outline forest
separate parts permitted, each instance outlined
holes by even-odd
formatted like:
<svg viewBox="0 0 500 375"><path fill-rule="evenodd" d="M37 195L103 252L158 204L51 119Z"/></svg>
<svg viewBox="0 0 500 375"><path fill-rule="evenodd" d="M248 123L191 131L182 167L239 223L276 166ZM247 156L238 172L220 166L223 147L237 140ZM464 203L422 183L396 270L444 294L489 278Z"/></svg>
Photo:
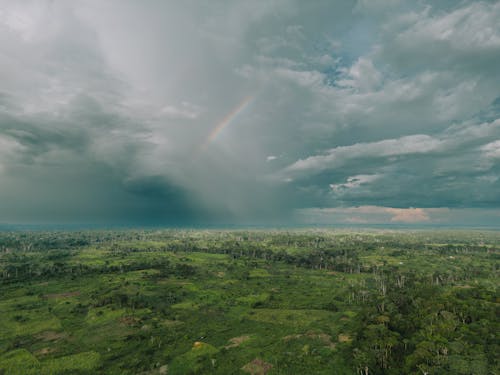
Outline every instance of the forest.
<svg viewBox="0 0 500 375"><path fill-rule="evenodd" d="M498 278L500 259L500 232L481 230L348 230L318 229L274 230L223 230L131 229L125 230L47 231L0 231L0 374L310 374L464 374L491 375L500 373L499 311Z"/></svg>

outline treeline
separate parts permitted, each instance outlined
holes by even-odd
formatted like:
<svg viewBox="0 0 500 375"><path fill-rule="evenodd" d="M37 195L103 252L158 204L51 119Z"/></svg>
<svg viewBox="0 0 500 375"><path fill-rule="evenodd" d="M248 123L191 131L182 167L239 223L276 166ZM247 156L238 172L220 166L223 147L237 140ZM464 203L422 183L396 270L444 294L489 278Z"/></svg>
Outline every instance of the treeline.
<svg viewBox="0 0 500 375"><path fill-rule="evenodd" d="M8 283L38 279L42 279L54 277L71 276L75 277L85 275L115 273L123 273L132 271L147 270L153 269L159 271L159 275L164 277L173 276L184 278L196 275L196 268L186 263L172 263L166 259L162 258L150 260L148 259L126 262L122 262L118 264L108 264L110 263L92 265L81 263L74 263L66 262L62 259L57 261L48 261L43 259L30 257L17 257L17 262L9 262L1 268L0 278L0 282L4 283Z"/></svg>
<svg viewBox="0 0 500 375"><path fill-rule="evenodd" d="M116 244L112 246L112 252L116 255L145 251L152 252L160 252L167 251L175 253L203 252L207 253L228 255L235 259L243 258L248 259L263 260L269 262L281 262L299 267L348 273L369 273L376 274L385 269L398 273L400 268L387 265L368 264L361 259L362 255L369 253L371 249L364 248L334 249L324 250L308 249L295 253L291 253L284 250L273 250L260 247L252 243L225 243L214 246L201 246L182 242L180 243L166 244L159 247L150 247ZM441 271L433 271L426 276L428 281L432 284L440 285L446 285L481 277L488 277L498 272L498 261L489 266L470 264L463 264ZM431 247L426 250L421 248L414 251L419 251L419 256L428 257L457 254L457 248L439 247L435 249ZM411 256L412 250L392 250L390 254L397 257L404 256ZM476 249L476 253L487 253L482 246ZM488 256L494 259L498 259L499 255L491 252ZM474 252L472 246L466 253Z"/></svg>
<svg viewBox="0 0 500 375"><path fill-rule="evenodd" d="M216 246L200 246L186 241L150 246L142 244L112 244L106 246L112 259L126 259L127 255L138 252L166 252L179 253L202 252L228 255L234 259L243 258L257 260L263 260L270 263L281 262L298 267L348 273L363 273L378 274L384 270L390 268L391 272L400 273L399 267L392 267L386 264L379 265L365 262L360 258L370 250L364 249L331 249L327 250L309 249L294 253L283 250L274 250L263 248L253 243L236 243L224 242ZM160 257L154 260L141 259L118 261L114 264L87 264L72 261L73 256L78 250L52 250L43 252L33 253L14 252L3 255L0 259L0 281L28 280L33 278L101 273L125 272L144 269L164 269L167 261ZM433 271L426 274L426 279L430 284L441 285L448 285L480 277L488 277L493 273L498 273L498 262L494 262L487 267L483 264L460 264L453 268L448 268L441 271ZM447 247L440 247L436 249L420 250L418 255L430 257L447 254ZM390 255L397 256L408 256L412 253L407 250L395 250ZM452 254L456 254L457 249L454 247L449 250ZM477 249L478 253L485 252L482 247ZM487 256L495 257L499 255L494 253Z"/></svg>
<svg viewBox="0 0 500 375"><path fill-rule="evenodd" d="M154 230L112 230L106 231L98 230L76 231L20 231L0 232L0 253L15 251L34 252L55 249L76 249L89 246L106 246L128 242L162 242L172 247L175 242L177 247L195 246L208 249L228 245L245 246L249 244L274 250L280 248L287 249L292 248L326 250L334 249L339 250L389 248L398 248L412 251L424 249L458 253L483 251L487 252L498 251L500 236L498 232L461 231L445 232L376 232L346 233L331 231L312 230L290 231L197 231L168 229L164 230Z"/></svg>

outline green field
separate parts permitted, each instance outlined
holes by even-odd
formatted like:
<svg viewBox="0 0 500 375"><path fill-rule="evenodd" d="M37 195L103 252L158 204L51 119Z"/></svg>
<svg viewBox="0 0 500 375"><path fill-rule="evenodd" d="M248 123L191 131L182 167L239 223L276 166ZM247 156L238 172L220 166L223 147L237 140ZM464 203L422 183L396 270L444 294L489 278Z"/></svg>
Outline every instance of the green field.
<svg viewBox="0 0 500 375"><path fill-rule="evenodd" d="M354 233L342 231L237 231L126 230L120 231L48 232L0 232L0 374L382 374L499 374L499 310L498 281L500 233L484 231L414 232L390 231L369 231Z"/></svg>

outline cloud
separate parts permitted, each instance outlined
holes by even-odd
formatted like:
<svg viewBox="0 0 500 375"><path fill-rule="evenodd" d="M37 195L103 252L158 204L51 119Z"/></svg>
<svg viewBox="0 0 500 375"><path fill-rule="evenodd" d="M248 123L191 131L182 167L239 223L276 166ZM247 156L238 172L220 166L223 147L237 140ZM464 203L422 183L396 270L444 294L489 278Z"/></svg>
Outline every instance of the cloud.
<svg viewBox="0 0 500 375"><path fill-rule="evenodd" d="M327 223L374 224L383 223L414 223L439 222L443 214L448 214L449 210L445 208L397 208L368 205L367 206L332 208L312 208L299 210L297 213L300 218L307 221L326 224Z"/></svg>
<svg viewBox="0 0 500 375"><path fill-rule="evenodd" d="M336 193L342 193L346 190L359 188L361 186L369 183L375 181L382 176L378 174L373 175L359 175L348 177L346 183L336 184L330 184L330 188Z"/></svg>
<svg viewBox="0 0 500 375"><path fill-rule="evenodd" d="M357 12L365 12L371 15L371 14L386 11L398 5L402 1L398 0L358 0L356 6L354 10Z"/></svg>
<svg viewBox="0 0 500 375"><path fill-rule="evenodd" d="M500 140L498 140L481 146L481 150L487 158L500 158Z"/></svg>
<svg viewBox="0 0 500 375"><path fill-rule="evenodd" d="M286 168L284 172L292 172L308 170L320 171L329 168L340 167L350 160L358 158L374 157L378 158L414 154L424 154L441 150L443 143L439 140L429 136L417 134L418 135L407 136L396 139L389 139L376 142L364 143L359 143L348 146L340 146L329 150L323 155L318 155L299 160Z"/></svg>
<svg viewBox="0 0 500 375"><path fill-rule="evenodd" d="M411 208L397 209L389 207L377 206L358 206L356 207L312 208L297 210L295 216L299 223L310 225L325 225L329 226L342 225L378 225L382 224L393 225L419 225L434 228L444 226L476 226L487 225L484 220L488 220L490 226L494 227L500 215L500 209L455 208Z"/></svg>
<svg viewBox="0 0 500 375"><path fill-rule="evenodd" d="M371 60L364 58L359 58L351 67L342 69L341 70L345 75L345 79L338 79L337 84L342 87L351 87L359 90L363 92L369 92L375 90L380 85L382 77L380 72L375 68Z"/></svg>
<svg viewBox="0 0 500 375"><path fill-rule="evenodd" d="M163 107L160 111L162 115L164 115L169 118L178 119L196 119L199 115L200 111L198 107L190 103L186 102L182 102L180 106L177 107L173 106L167 106Z"/></svg>
<svg viewBox="0 0 500 375"><path fill-rule="evenodd" d="M13 139L8 137L0 135L0 174L5 170L7 166L11 164L15 160L16 156L24 151L24 147L19 143Z"/></svg>
<svg viewBox="0 0 500 375"><path fill-rule="evenodd" d="M296 0L187 2L79 1L4 1L0 7L0 182L1 220L29 221L51 216L52 220L133 220L233 222L276 221L289 222L294 211L316 207L389 207L406 211L376 211L388 221L434 219L433 207L467 207L474 210L500 206L497 141L500 137L499 77L500 54L499 5L494 2L335 1L305 2ZM254 96L253 104L235 118L205 151L199 151L214 127L247 96ZM344 213L346 218L366 220L359 211Z"/></svg>
<svg viewBox="0 0 500 375"><path fill-rule="evenodd" d="M392 215L391 221L395 222L399 222L412 223L429 221L430 219L429 215L424 209L420 208L411 208L405 209L387 208L386 211Z"/></svg>
<svg viewBox="0 0 500 375"><path fill-rule="evenodd" d="M443 15L433 16L429 14L430 8L425 8L421 14L415 14L411 17L406 16L404 17L410 25L405 31L396 37L403 44L410 41L422 44L434 45L437 41L440 45L458 51L464 51L471 50L480 51L486 49L490 49L494 50L500 48L500 39L499 35L500 29L496 21L500 13L500 7L499 3L474 2L469 5L461 7Z"/></svg>

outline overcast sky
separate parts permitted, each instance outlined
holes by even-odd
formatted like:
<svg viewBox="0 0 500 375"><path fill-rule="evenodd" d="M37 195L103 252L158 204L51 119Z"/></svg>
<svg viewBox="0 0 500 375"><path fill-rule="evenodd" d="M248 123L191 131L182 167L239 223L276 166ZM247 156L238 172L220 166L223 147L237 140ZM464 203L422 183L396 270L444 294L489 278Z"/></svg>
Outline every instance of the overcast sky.
<svg viewBox="0 0 500 375"><path fill-rule="evenodd" d="M496 1L355 0L151 1L104 0L60 1L0 0L0 223L200 224L235 223L290 224L359 224L372 223L500 225L500 3Z"/></svg>

